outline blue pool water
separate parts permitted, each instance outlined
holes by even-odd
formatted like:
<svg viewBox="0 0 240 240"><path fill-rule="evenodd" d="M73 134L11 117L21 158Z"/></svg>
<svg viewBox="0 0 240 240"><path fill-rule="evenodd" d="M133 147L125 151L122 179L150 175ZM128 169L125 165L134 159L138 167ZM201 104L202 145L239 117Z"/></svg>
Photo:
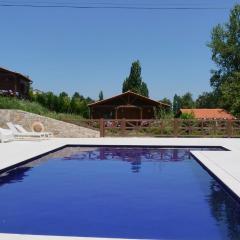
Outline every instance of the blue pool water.
<svg viewBox="0 0 240 240"><path fill-rule="evenodd" d="M61 150L0 175L0 232L11 233L97 237L111 237L145 239L218 239L240 239L240 206L191 156L188 149L137 148L70 147Z"/></svg>

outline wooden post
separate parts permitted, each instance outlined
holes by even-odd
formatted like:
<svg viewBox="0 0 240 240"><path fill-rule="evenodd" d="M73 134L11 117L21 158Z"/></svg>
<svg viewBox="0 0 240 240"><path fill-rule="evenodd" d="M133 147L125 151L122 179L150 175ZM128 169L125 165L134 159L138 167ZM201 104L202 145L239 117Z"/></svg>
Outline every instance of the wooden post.
<svg viewBox="0 0 240 240"><path fill-rule="evenodd" d="M213 134L215 138L217 134L217 120L213 120Z"/></svg>
<svg viewBox="0 0 240 240"><path fill-rule="evenodd" d="M163 121L164 120L160 119L160 135L164 135L164 128L163 130L164 126Z"/></svg>
<svg viewBox="0 0 240 240"><path fill-rule="evenodd" d="M99 121L100 131L100 137L104 137L105 135L105 129L104 120L102 117Z"/></svg>
<svg viewBox="0 0 240 240"><path fill-rule="evenodd" d="M232 126L232 121L230 118L227 122L227 135L230 139L231 136L232 138L233 132L232 129L233 131Z"/></svg>
<svg viewBox="0 0 240 240"><path fill-rule="evenodd" d="M126 120L124 117L121 121L121 134L124 135L125 134L126 126Z"/></svg>
<svg viewBox="0 0 240 240"><path fill-rule="evenodd" d="M204 123L202 118L201 121L201 135L204 136Z"/></svg>
<svg viewBox="0 0 240 240"><path fill-rule="evenodd" d="M178 121L179 123L178 119L175 118L173 124L173 133L174 137L178 137Z"/></svg>

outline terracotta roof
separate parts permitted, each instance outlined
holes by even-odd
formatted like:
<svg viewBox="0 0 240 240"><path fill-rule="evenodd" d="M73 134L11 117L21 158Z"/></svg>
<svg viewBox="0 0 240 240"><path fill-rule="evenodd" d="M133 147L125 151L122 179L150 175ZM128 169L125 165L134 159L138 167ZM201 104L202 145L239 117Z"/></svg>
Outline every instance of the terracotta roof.
<svg viewBox="0 0 240 240"><path fill-rule="evenodd" d="M166 106L166 107L170 107L170 105L168 105L168 104L156 101L144 96L131 91L126 91L128 92L125 92L121 94L114 96L110 98L99 101L97 101L93 103L88 104L89 107L93 106L107 102L113 100L113 99L121 97L129 94L132 95L136 96L144 100L153 103L151 104Z"/></svg>
<svg viewBox="0 0 240 240"><path fill-rule="evenodd" d="M11 71L7 69L0 67L0 72L2 72L16 75L22 78L27 81L32 82L32 81L29 77L25 76L22 74L17 72Z"/></svg>
<svg viewBox="0 0 240 240"><path fill-rule="evenodd" d="M180 109L180 113L184 113L193 114L195 118L200 119L235 119L235 117L231 114L226 111L227 110L221 109Z"/></svg>

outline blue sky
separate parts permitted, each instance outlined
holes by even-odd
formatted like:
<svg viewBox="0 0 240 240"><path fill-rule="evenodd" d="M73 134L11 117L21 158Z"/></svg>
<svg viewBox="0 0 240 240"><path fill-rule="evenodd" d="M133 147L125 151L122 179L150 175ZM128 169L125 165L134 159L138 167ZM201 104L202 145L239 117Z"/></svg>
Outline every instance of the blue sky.
<svg viewBox="0 0 240 240"><path fill-rule="evenodd" d="M227 21L230 9L237 1L227 0L202 0L200 5L199 1L135 0L108 0L102 2L136 4L163 4L160 6L202 6L225 7L229 9L219 10L172 10L164 11L100 9L53 9L14 8L0 7L0 27L1 31L0 46L0 53L1 57L0 66L29 75L33 81L33 87L39 89L58 93L62 91L72 94L77 91L84 95L96 99L101 89L104 93L104 98L120 93L123 81L129 73L132 61L139 59L142 65L142 73L143 79L147 84L152 98L159 99L166 97L172 98L175 93L180 94L190 91L197 97L201 92L210 90L209 84L210 70L214 65L211 59L211 52L205 45L210 39L210 33L213 26ZM71 0L72 3L81 3L81 0L77 1ZM90 0L94 2L101 2L100 0ZM56 0L48 1L44 2L56 2Z"/></svg>

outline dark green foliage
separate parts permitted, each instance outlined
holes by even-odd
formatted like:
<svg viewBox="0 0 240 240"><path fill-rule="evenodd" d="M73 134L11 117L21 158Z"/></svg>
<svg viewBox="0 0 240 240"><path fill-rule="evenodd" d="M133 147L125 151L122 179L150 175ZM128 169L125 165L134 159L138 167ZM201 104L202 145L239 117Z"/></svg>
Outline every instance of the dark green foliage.
<svg viewBox="0 0 240 240"><path fill-rule="evenodd" d="M173 113L170 109L170 111L167 109L156 109L155 113L156 119L171 119L175 116L173 116Z"/></svg>
<svg viewBox="0 0 240 240"><path fill-rule="evenodd" d="M200 95L199 96L196 101L196 107L199 108L217 108L218 106L218 99L214 92L204 92Z"/></svg>
<svg viewBox="0 0 240 240"><path fill-rule="evenodd" d="M179 111L181 108L185 108L189 109L190 108L194 108L195 106L195 101L194 101L191 93L189 92L187 92L187 93L181 96L179 96L176 94L174 95L173 102L173 112L175 116Z"/></svg>
<svg viewBox="0 0 240 240"><path fill-rule="evenodd" d="M101 90L99 94L99 101L103 100L104 98L103 91Z"/></svg>
<svg viewBox="0 0 240 240"><path fill-rule="evenodd" d="M182 113L180 116L181 119L194 119L195 117L193 113Z"/></svg>
<svg viewBox="0 0 240 240"><path fill-rule="evenodd" d="M165 97L166 98L164 98L161 100L159 101L161 102L169 105L169 107L168 107L163 110L165 113L166 114L170 115L169 114L171 113L172 115L172 104L171 100Z"/></svg>
<svg viewBox="0 0 240 240"><path fill-rule="evenodd" d="M54 111L58 106L58 100L57 96L56 96L51 92L47 92L46 95L46 105L49 110Z"/></svg>
<svg viewBox="0 0 240 240"><path fill-rule="evenodd" d="M12 97L6 97L0 96L0 109L17 109L29 112L35 113L40 115L44 115L48 113L48 109L42 106L43 105L37 102L33 102L28 100L20 99Z"/></svg>
<svg viewBox="0 0 240 240"><path fill-rule="evenodd" d="M174 115L177 114L181 107L181 97L176 94L175 93L173 100L173 111Z"/></svg>
<svg viewBox="0 0 240 240"><path fill-rule="evenodd" d="M94 101L90 98L85 98L77 92L74 93L72 97L68 96L69 95L65 92L60 93L58 96L51 92L33 94L32 91L30 95L30 100L33 102L37 102L50 111L52 111L58 113L77 114L87 118L89 113L88 110L88 104L93 102Z"/></svg>
<svg viewBox="0 0 240 240"><path fill-rule="evenodd" d="M58 99L58 112L66 113L70 113L70 104L71 100L67 93L63 92L59 94Z"/></svg>
<svg viewBox="0 0 240 240"><path fill-rule="evenodd" d="M149 91L146 83L144 82L143 81L140 87L140 94L144 96L149 97Z"/></svg>
<svg viewBox="0 0 240 240"><path fill-rule="evenodd" d="M213 28L212 32L211 41L208 45L212 52L212 60L216 63L217 69L212 71L212 76L210 80L211 86L213 87L214 95L217 97L218 105L225 108L238 116L240 113L239 103L240 101L240 93L239 95L240 83L239 79L240 71L240 5L236 4L230 13L229 21L225 25L220 25L220 24Z"/></svg>
<svg viewBox="0 0 240 240"><path fill-rule="evenodd" d="M172 107L172 103L171 100L165 97L159 101L166 104L167 104L171 107L170 108Z"/></svg>
<svg viewBox="0 0 240 240"><path fill-rule="evenodd" d="M94 102L94 100L89 97L88 97L86 98L85 99L86 103L89 104ZM84 99L84 98L83 97L83 99Z"/></svg>
<svg viewBox="0 0 240 240"><path fill-rule="evenodd" d="M212 72L213 74L212 82L211 83L214 88L218 87L224 80L225 76L232 73L236 71L240 71L240 42L240 36L239 38L240 30L240 5L235 5L230 14L229 22L223 25L220 24L213 28L212 33L211 41L208 45L212 51L212 59L217 65L218 69Z"/></svg>
<svg viewBox="0 0 240 240"><path fill-rule="evenodd" d="M149 93L148 88L146 83L142 81L141 72L141 66L139 61L136 61L132 63L132 64L130 72L129 77L126 78L123 83L122 90L123 93L130 90L131 91L147 97L149 96Z"/></svg>
<svg viewBox="0 0 240 240"><path fill-rule="evenodd" d="M222 83L220 87L222 103L220 104L224 107L223 108L227 109L232 112L235 116L240 117L240 72L236 72L231 75L229 75L226 82Z"/></svg>
<svg viewBox="0 0 240 240"><path fill-rule="evenodd" d="M59 120L76 124L81 125L81 122L83 119L82 115L75 114L59 113L54 112L56 111L51 111L47 108L43 106L39 103L31 99L31 101L12 97L6 97L0 96L0 108L3 109L17 109L37 114Z"/></svg>
<svg viewBox="0 0 240 240"><path fill-rule="evenodd" d="M86 100L85 100L83 96L82 97L79 93L75 93L72 98L70 104L71 113L73 113L81 115L84 117L88 117L88 108L87 104L88 104Z"/></svg>
<svg viewBox="0 0 240 240"><path fill-rule="evenodd" d="M180 99L181 108L193 108L195 107L195 103L193 99L192 94L189 92L187 92L187 93L183 95Z"/></svg>

